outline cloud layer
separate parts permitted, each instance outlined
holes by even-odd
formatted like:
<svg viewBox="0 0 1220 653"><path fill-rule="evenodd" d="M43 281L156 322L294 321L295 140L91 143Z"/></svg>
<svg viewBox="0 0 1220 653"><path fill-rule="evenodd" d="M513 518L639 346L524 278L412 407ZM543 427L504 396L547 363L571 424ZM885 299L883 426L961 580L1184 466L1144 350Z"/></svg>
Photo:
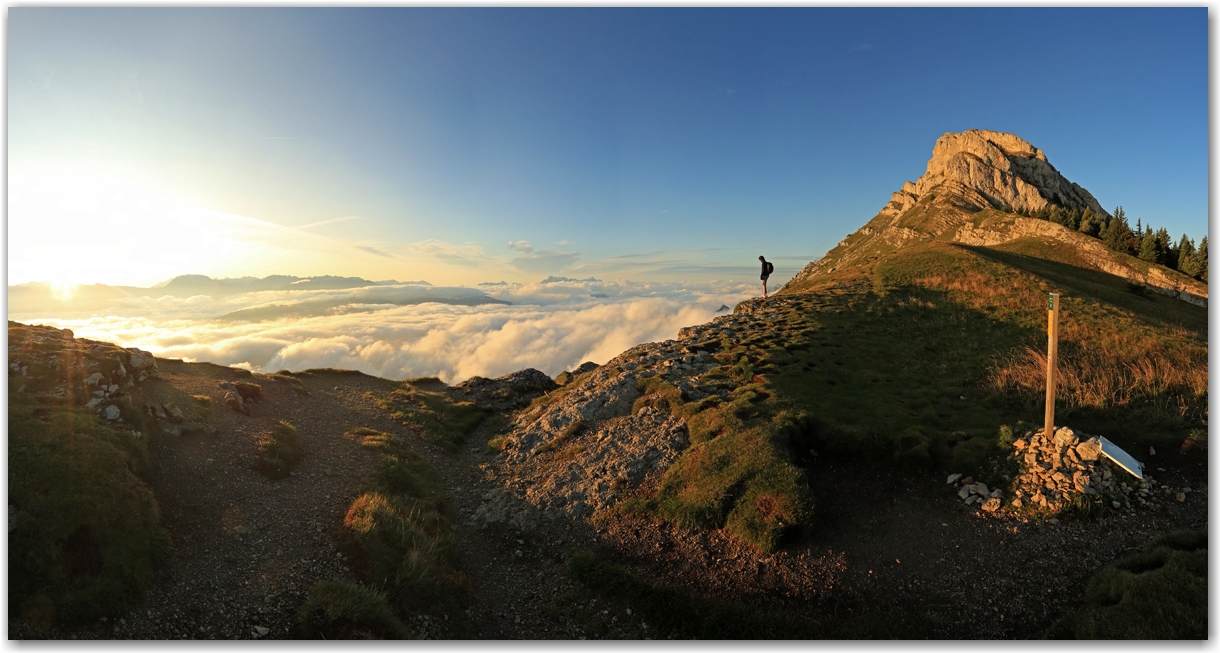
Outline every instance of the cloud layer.
<svg viewBox="0 0 1220 653"><path fill-rule="evenodd" d="M199 297L184 299L165 297L104 315L10 315L10 319L72 329L77 335L147 349L159 356L237 366L264 372L325 367L346 368L394 379L433 375L453 384L475 375L493 377L531 366L553 375L587 360L602 363L635 344L674 338L681 327L701 323L713 317L721 305L731 305L749 295L752 287L733 284L690 284L588 281L517 284L479 288L510 305L457 306L434 303L399 306L360 303L368 294L351 291L352 302L334 313L252 322L223 321L207 317L267 305L284 299L283 293L255 293L222 301ZM340 291L310 291L292 294L295 302L332 301Z"/></svg>

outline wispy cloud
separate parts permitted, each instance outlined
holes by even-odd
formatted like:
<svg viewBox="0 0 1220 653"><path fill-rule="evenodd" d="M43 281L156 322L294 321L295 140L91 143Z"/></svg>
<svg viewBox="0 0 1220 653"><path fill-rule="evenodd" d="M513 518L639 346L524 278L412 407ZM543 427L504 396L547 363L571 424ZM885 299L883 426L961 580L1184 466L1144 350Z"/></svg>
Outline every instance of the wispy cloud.
<svg viewBox="0 0 1220 653"><path fill-rule="evenodd" d="M492 260L485 252L482 247L474 243L456 244L434 239L412 243L407 248L413 255L438 260L449 264L467 267L477 267Z"/></svg>
<svg viewBox="0 0 1220 653"><path fill-rule="evenodd" d="M523 272L547 274L564 270L574 265L581 257L580 252L565 252L547 249L536 251L531 243L524 240L508 242L508 248L521 254L511 260L512 267Z"/></svg>
<svg viewBox="0 0 1220 653"><path fill-rule="evenodd" d="M357 249L379 256L387 258L397 258L393 256L380 251L374 248L369 246L359 245L354 245Z"/></svg>
<svg viewBox="0 0 1220 653"><path fill-rule="evenodd" d="M351 215L349 216L344 216L326 219L297 227L297 229L305 230L329 224L341 222L361 219L360 216Z"/></svg>

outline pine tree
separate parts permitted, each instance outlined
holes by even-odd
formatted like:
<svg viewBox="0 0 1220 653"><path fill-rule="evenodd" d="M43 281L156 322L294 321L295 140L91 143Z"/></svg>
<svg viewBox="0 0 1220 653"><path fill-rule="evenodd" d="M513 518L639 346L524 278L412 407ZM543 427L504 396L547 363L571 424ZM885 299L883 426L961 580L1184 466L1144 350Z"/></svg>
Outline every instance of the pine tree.
<svg viewBox="0 0 1220 653"><path fill-rule="evenodd" d="M1208 263L1207 238L1205 235L1201 240L1195 257L1197 263L1198 271L1195 276L1205 282L1208 282Z"/></svg>
<svg viewBox="0 0 1220 653"><path fill-rule="evenodd" d="M1156 231L1157 246L1159 253L1157 262L1168 267L1172 268L1176 267L1177 252L1166 228L1162 227Z"/></svg>
<svg viewBox="0 0 1220 653"><path fill-rule="evenodd" d="M1143 235L1140 241L1140 245L1138 253L1138 257L1142 260L1156 263L1159 254L1155 235L1149 228Z"/></svg>
<svg viewBox="0 0 1220 653"><path fill-rule="evenodd" d="M1078 228L1080 232L1093 237L1098 237L1103 225L1101 216L1086 208L1082 214Z"/></svg>
<svg viewBox="0 0 1220 653"><path fill-rule="evenodd" d="M1178 245L1177 262L1176 269L1189 276L1194 276L1198 272L1194 242L1184 233Z"/></svg>
<svg viewBox="0 0 1220 653"><path fill-rule="evenodd" d="M1108 248L1122 253L1135 254L1136 238L1126 220L1120 206L1102 234L1102 239Z"/></svg>

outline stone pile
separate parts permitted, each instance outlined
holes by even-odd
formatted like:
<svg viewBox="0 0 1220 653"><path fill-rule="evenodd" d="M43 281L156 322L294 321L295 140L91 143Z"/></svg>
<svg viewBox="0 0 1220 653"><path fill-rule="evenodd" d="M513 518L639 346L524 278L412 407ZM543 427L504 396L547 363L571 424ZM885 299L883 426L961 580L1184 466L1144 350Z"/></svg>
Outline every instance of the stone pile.
<svg viewBox="0 0 1220 653"><path fill-rule="evenodd" d="M989 488L985 482L976 481L971 477L964 477L959 473L950 475L947 482L951 485L956 483L960 485L958 495L968 507L977 504L984 510L988 512L994 512L1000 509L1005 493L999 488Z"/></svg>
<svg viewBox="0 0 1220 653"><path fill-rule="evenodd" d="M1022 472L1010 485L1011 501L1005 506L1006 492L960 474L951 474L946 483L958 486L958 495L968 507L976 505L986 512L1011 511L1026 509L1055 513L1072 504L1079 496L1091 496L1117 509L1156 508L1166 501L1184 502L1192 490L1188 487L1174 488L1163 486L1145 472L1142 481L1102 455L1100 438L1061 426L1049 440L1039 431L1030 431L1014 442L1011 457L1021 465Z"/></svg>
<svg viewBox="0 0 1220 653"><path fill-rule="evenodd" d="M1040 432L1030 431L1013 443L1013 455L1021 464L1024 471L1016 480L1014 488L1013 508L1029 505L1055 511L1067 506L1078 495L1110 495L1129 494L1132 487L1127 480L1140 486L1146 495L1154 481L1148 477L1141 481L1102 456L1100 438L1075 433L1071 428L1059 427L1050 441ZM1117 508L1127 502L1111 500Z"/></svg>

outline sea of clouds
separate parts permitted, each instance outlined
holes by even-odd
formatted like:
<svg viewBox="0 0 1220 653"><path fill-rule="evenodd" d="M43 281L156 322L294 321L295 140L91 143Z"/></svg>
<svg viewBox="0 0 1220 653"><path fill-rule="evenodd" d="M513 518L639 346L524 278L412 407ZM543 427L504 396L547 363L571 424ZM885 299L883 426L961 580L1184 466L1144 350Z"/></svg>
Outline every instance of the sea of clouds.
<svg viewBox="0 0 1220 653"><path fill-rule="evenodd" d="M168 296L126 298L102 310L9 315L12 320L72 329L77 336L148 350L159 357L208 362L266 372L326 367L352 369L392 379L434 375L451 384L476 376L495 377L530 366L553 376L589 360L601 364L634 345L674 338L681 327L702 323L756 292L754 285L728 282L692 283L657 283L587 279L483 286L473 289L430 289L438 300L406 305L386 303L386 297L419 294L420 288L393 288L256 292L219 298L202 295L188 298ZM509 304L460 305L446 302L447 297L468 301L475 289ZM311 309L278 318L283 307L299 304ZM224 317L235 315L272 316L258 321ZM277 311L248 311L275 306Z"/></svg>

